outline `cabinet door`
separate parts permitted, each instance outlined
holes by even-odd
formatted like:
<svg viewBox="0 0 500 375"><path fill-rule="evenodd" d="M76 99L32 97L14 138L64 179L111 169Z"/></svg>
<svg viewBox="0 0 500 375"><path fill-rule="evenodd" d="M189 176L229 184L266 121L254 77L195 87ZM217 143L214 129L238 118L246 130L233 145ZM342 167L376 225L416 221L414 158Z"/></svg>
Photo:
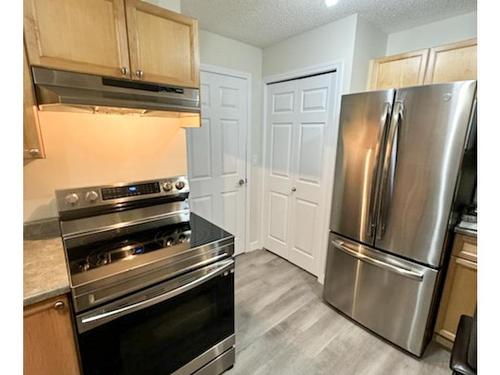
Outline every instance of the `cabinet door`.
<svg viewBox="0 0 500 375"><path fill-rule="evenodd" d="M129 64L124 5L123 0L24 0L24 28L28 55L30 64L58 69L108 76L122 77L128 76Z"/></svg>
<svg viewBox="0 0 500 375"><path fill-rule="evenodd" d="M425 49L407 53L390 56L378 59L372 60L370 66L368 89L372 90L405 87L423 84L425 71L428 58L429 50Z"/></svg>
<svg viewBox="0 0 500 375"><path fill-rule="evenodd" d="M138 0L126 0L127 27L129 42L129 48L132 72L132 78L147 81L190 87L199 87L198 25L196 20Z"/></svg>
<svg viewBox="0 0 500 375"><path fill-rule="evenodd" d="M24 159L44 158L44 152L40 129L38 118L38 114L31 76L27 60L25 51L23 51L23 141Z"/></svg>
<svg viewBox="0 0 500 375"><path fill-rule="evenodd" d="M466 41L432 48L430 52L429 62L425 78L425 83L440 83L467 80L477 80L477 40L473 39Z"/></svg>
<svg viewBox="0 0 500 375"><path fill-rule="evenodd" d="M458 257L452 256L450 261L443 294L440 305L438 317L435 331L439 335L452 342L454 341L460 317L462 314L473 316L477 298L477 267L476 263Z"/></svg>
<svg viewBox="0 0 500 375"><path fill-rule="evenodd" d="M24 374L29 375L44 375L63 374L67 375L80 374L80 372L69 303L65 295L24 308Z"/></svg>

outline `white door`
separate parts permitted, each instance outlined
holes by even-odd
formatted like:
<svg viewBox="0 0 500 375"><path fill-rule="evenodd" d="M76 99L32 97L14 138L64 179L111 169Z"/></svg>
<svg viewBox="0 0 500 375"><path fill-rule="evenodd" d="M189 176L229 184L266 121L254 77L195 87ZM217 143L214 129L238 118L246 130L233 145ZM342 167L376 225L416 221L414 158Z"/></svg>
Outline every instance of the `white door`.
<svg viewBox="0 0 500 375"><path fill-rule="evenodd" d="M201 128L187 129L188 161L188 175L191 189L190 194L191 210L210 221L220 226L235 236L235 252L240 253L244 251L245 244L246 184L246 136L248 103L247 80L232 76L201 71Z"/></svg>
<svg viewBox="0 0 500 375"><path fill-rule="evenodd" d="M332 80L334 73L320 75L268 85L266 130L267 134L264 210L264 245L268 250L272 251L313 274L318 276L321 240L327 218L327 208L325 208L327 164L325 148L331 133L331 114Z"/></svg>

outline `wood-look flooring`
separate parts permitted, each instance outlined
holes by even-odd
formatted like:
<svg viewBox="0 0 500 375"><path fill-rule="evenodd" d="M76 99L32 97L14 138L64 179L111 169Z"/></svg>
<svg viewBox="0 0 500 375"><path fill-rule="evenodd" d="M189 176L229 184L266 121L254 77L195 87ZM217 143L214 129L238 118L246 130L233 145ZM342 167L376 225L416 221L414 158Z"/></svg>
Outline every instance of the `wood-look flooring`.
<svg viewBox="0 0 500 375"><path fill-rule="evenodd" d="M448 367L450 354L435 343L431 343L421 361L404 353L342 316L323 301L321 296L322 288L315 277L264 249L237 256L235 273L236 323L236 362L234 368L224 373L228 375L245 374L339 374L368 374L373 375L406 374L452 374Z"/></svg>

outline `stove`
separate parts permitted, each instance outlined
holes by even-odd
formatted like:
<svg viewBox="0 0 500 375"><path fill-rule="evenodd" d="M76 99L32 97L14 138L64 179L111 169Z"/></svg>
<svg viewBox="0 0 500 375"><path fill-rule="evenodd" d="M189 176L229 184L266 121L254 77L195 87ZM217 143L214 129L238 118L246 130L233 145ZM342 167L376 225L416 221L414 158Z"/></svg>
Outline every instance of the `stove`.
<svg viewBox="0 0 500 375"><path fill-rule="evenodd" d="M191 374L201 370L203 374L217 374L234 364L234 236L189 210L189 182L184 175L162 179L60 190L55 192L70 278L71 291L83 368L86 374L99 374L159 373Z"/></svg>

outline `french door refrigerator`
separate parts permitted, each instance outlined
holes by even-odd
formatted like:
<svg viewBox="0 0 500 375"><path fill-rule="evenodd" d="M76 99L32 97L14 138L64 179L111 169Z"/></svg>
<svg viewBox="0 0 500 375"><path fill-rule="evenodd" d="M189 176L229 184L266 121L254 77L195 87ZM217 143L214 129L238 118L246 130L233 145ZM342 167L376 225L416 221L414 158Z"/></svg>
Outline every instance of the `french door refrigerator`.
<svg viewBox="0 0 500 375"><path fill-rule="evenodd" d="M449 242L448 238L461 199L468 194L464 171L465 157L469 148L475 108L476 81L458 82L351 94L342 96L339 133L331 214L329 246L327 255L324 297L326 301L362 325L416 356L421 356L431 336L443 265Z"/></svg>

